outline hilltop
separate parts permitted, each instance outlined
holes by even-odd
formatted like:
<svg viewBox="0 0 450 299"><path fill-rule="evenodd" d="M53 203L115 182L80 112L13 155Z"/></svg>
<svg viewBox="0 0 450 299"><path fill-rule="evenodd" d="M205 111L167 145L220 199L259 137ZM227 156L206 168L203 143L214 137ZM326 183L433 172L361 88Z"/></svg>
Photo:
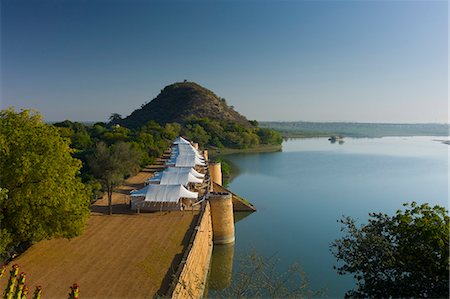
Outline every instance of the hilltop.
<svg viewBox="0 0 450 299"><path fill-rule="evenodd" d="M245 127L251 127L252 125L246 118L234 110L232 106L228 106L225 99L219 97L210 90L194 82L178 82L167 86L161 90L160 94L150 102L145 104L140 108L133 111L130 115L123 119L114 122L129 128L138 128L153 120L161 125L169 123L177 123L184 124L193 118L208 118L212 120L236 123Z"/></svg>

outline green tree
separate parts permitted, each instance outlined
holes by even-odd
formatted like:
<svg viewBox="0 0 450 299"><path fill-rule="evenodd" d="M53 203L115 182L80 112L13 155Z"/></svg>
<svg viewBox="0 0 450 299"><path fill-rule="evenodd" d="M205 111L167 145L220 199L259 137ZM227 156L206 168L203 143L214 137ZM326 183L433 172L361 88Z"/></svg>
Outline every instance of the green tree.
<svg viewBox="0 0 450 299"><path fill-rule="evenodd" d="M71 156L72 151L67 141L60 137L56 128L43 122L41 117L37 112L26 110L17 113L12 109L0 111L0 187L8 189L8 200L0 199L0 209L2 227L11 237L11 241L6 245L10 248L25 243L55 237L65 237L69 238L79 235L83 230L85 221L89 214L89 199L86 189L77 176L81 168L81 162Z"/></svg>
<svg viewBox="0 0 450 299"><path fill-rule="evenodd" d="M257 135L259 136L261 145L262 144L281 144L283 140L280 134L276 132L273 130L265 128L259 128L257 131Z"/></svg>
<svg viewBox="0 0 450 299"><path fill-rule="evenodd" d="M59 128L60 135L66 138L70 138L71 142L71 147L77 149L81 150L85 150L92 146L92 141L90 136L86 129L85 125L81 123L77 122L72 122L68 120L64 120L66 121L52 124Z"/></svg>
<svg viewBox="0 0 450 299"><path fill-rule="evenodd" d="M353 274L357 282L357 289L346 292L346 297L386 297L403 298L408 297L449 298L449 219L448 212L441 206L431 207L427 204L417 205L414 201L411 205L405 204L407 210L398 212L394 216L378 213L370 213L369 223L358 228L355 221L348 216L339 221L343 224L342 230L347 234L331 243L331 249L337 260L342 262L342 266L337 267L338 274Z"/></svg>
<svg viewBox="0 0 450 299"><path fill-rule="evenodd" d="M204 145L208 144L210 137L203 127L198 124L190 125L189 123L186 127L185 135L186 135L189 139L199 143L202 145Z"/></svg>
<svg viewBox="0 0 450 299"><path fill-rule="evenodd" d="M11 242L12 241L12 237L11 235L5 227L3 217L4 219L3 213L0 213L0 256L1 256ZM0 189L0 206L3 206L4 203L7 199L7 189L1 188Z"/></svg>
<svg viewBox="0 0 450 299"><path fill-rule="evenodd" d="M110 117L109 118L110 124L112 125L119 124L122 120L122 116L120 114L116 113L112 113Z"/></svg>
<svg viewBox="0 0 450 299"><path fill-rule="evenodd" d="M169 140L173 140L178 136L180 135L181 127L181 125L177 123L169 123L165 125L164 128L163 134L165 138Z"/></svg>
<svg viewBox="0 0 450 299"><path fill-rule="evenodd" d="M92 155L88 159L91 170L94 175L101 183L104 189L107 193L108 198L109 214L112 215L112 195L114 188L121 184L124 180L126 176L134 173L138 170L141 157L141 153L129 144L123 142L119 142L108 147L104 142L98 142Z"/></svg>

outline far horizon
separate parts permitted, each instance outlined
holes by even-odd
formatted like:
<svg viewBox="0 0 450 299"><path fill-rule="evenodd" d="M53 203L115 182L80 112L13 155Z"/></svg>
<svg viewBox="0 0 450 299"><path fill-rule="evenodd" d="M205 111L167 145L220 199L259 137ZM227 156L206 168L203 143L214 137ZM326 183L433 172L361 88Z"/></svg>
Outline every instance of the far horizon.
<svg viewBox="0 0 450 299"><path fill-rule="evenodd" d="M437 122L409 122L411 123L405 122L369 122L347 121L314 121L292 120L281 120L283 121L275 120L257 120L258 122L263 123L277 123L275 122L284 123L329 123L352 124L375 124L398 125L449 125L450 127L450 122L441 122L443 123ZM71 119L49 120L44 119L46 123L50 123L49 124L61 122L68 120L73 122L77 122L87 124L92 124L100 122L108 123L108 119L104 120L81 120Z"/></svg>
<svg viewBox="0 0 450 299"><path fill-rule="evenodd" d="M113 112L126 116L145 102L156 97L165 85L186 80L198 83L224 98L248 119L280 121L336 122L389 123L449 123L448 84L448 1L261 1L180 1L148 2L119 0L106 3L102 1L19 1L1 0L1 107L36 108L46 120L76 120L84 122L96 119L105 121Z"/></svg>

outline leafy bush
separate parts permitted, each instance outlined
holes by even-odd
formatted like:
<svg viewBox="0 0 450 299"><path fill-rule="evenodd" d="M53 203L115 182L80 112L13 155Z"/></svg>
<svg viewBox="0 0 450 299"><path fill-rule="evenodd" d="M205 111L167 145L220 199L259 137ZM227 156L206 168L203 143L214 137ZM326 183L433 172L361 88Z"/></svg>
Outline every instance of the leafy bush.
<svg viewBox="0 0 450 299"><path fill-rule="evenodd" d="M345 235L331 244L331 249L337 260L344 263L337 268L338 274L353 274L357 282L357 289L346 292L346 297L367 298L449 298L449 216L445 208L439 206L431 207L427 204L418 205L414 202L410 205L405 203L406 211L399 210L394 216L378 213L371 213L369 223L358 228L353 218L347 217L341 220Z"/></svg>
<svg viewBox="0 0 450 299"><path fill-rule="evenodd" d="M8 200L5 200L5 193L0 201L0 206L2 237L7 236L9 240L6 245L3 239L1 248L10 247L17 247L22 244L55 237L64 237L69 238L77 236L83 231L85 221L89 214L89 200L87 191L78 176L81 166L81 162L71 156L73 152L67 141L60 136L56 127L45 124L39 114L28 109L17 113L12 109L0 111L0 187L8 190Z"/></svg>

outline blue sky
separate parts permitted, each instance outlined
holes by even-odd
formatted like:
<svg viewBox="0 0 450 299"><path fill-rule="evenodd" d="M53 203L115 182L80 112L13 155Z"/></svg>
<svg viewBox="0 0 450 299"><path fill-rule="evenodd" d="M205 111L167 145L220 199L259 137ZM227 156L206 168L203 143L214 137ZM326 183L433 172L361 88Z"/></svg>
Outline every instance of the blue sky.
<svg viewBox="0 0 450 299"><path fill-rule="evenodd" d="M127 115L143 103L154 98L164 86L185 79L196 82L212 90L250 119L269 120L392 122L448 122L448 1L197 1L138 1L134 0L40 1L1 0L1 43L2 107L34 108L40 111L48 121L64 120L105 121L112 112Z"/></svg>

